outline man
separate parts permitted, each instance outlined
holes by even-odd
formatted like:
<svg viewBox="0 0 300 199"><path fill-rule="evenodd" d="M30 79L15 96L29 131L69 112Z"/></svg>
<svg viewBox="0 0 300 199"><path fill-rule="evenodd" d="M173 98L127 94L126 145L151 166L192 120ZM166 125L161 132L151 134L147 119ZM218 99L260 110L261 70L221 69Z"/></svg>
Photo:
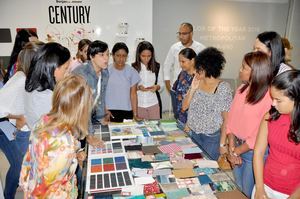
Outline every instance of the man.
<svg viewBox="0 0 300 199"><path fill-rule="evenodd" d="M88 61L84 64L76 68L71 73L77 74L83 76L92 90L94 99L94 107L92 112L91 121L92 124L107 124L109 120L110 115L108 113L106 109L105 98L106 89L109 76L107 68L108 64L109 56L109 52L108 45L104 42L96 40L89 45L87 53ZM93 146L97 146L102 144L101 140L93 136L94 130L91 124L89 128L90 133L87 137L87 142Z"/></svg>
<svg viewBox="0 0 300 199"><path fill-rule="evenodd" d="M164 73L164 78L167 91L171 94L171 98L174 98L174 92L170 91L173 84L176 80L181 70L180 63L179 65L178 55L181 50L185 48L192 48L196 53L197 54L206 47L202 44L198 42L193 40L193 26L189 23L185 23L180 24L179 31L176 33L178 34L179 42L176 43L171 46L168 53L164 63L163 71ZM172 104L173 110L176 110L174 102L174 100L172 100ZM175 117L176 119L176 114L174 111Z"/></svg>

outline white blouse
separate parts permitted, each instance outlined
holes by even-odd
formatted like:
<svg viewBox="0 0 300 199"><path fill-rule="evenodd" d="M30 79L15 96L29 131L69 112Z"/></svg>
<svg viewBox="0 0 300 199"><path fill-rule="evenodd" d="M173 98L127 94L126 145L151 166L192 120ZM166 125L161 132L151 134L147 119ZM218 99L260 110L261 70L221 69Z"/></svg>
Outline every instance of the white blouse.
<svg viewBox="0 0 300 199"><path fill-rule="evenodd" d="M9 114L14 115L24 115L25 113L24 103L25 97L25 83L26 77L24 73L20 71L17 72L17 73L12 76L9 80L0 90L0 118L5 117L7 117ZM26 125L20 130L24 131L28 131L29 129L27 125ZM15 126L15 120L10 118L10 122L14 124Z"/></svg>
<svg viewBox="0 0 300 199"><path fill-rule="evenodd" d="M138 97L138 107L146 108L154 105L158 104L158 100L155 92L147 91L141 91L139 89L137 93ZM145 87L149 87L154 85L155 83L155 79L156 79L155 75L156 74L151 71L147 70L146 66L145 65L141 63L141 70L139 73L141 80L138 85L141 85ZM163 82L162 77L163 79L161 67L160 68L157 85L161 86L159 92L161 92L163 88Z"/></svg>

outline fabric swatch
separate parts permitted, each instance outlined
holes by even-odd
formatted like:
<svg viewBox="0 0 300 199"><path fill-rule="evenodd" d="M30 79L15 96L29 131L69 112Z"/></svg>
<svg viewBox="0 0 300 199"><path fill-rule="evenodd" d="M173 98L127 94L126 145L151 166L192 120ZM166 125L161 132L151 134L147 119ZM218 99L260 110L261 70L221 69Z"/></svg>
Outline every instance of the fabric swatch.
<svg viewBox="0 0 300 199"><path fill-rule="evenodd" d="M198 177L200 184L203 184L201 185L212 183L212 180L205 174L203 175L199 175Z"/></svg>
<svg viewBox="0 0 300 199"><path fill-rule="evenodd" d="M135 167L133 168L152 168L151 164L148 162L142 162L141 159L130 159L128 160L129 164L129 167L131 168Z"/></svg>
<svg viewBox="0 0 300 199"><path fill-rule="evenodd" d="M179 188L177 184L175 183L172 183L168 184L160 184L160 186L163 192L165 193L169 191L175 190Z"/></svg>
<svg viewBox="0 0 300 199"><path fill-rule="evenodd" d="M162 169L166 169L171 168L173 167L171 163L168 161L163 161L165 162L151 163L151 164L154 170Z"/></svg>
<svg viewBox="0 0 300 199"><path fill-rule="evenodd" d="M149 184L145 184L144 187L144 194L147 195L153 194L160 193L160 189L157 182L155 180L153 183Z"/></svg>
<svg viewBox="0 0 300 199"><path fill-rule="evenodd" d="M155 159L154 157L155 161L169 161L170 159L168 154L162 153L158 153L160 154L155 154Z"/></svg>
<svg viewBox="0 0 300 199"><path fill-rule="evenodd" d="M167 198L174 199L180 199L186 196L189 196L190 195L187 189L185 188L181 188L179 189L178 189L166 192Z"/></svg>
<svg viewBox="0 0 300 199"><path fill-rule="evenodd" d="M153 155L157 153L161 153L161 151L159 150L157 145L154 145L150 146L142 146L142 150L145 155Z"/></svg>
<svg viewBox="0 0 300 199"><path fill-rule="evenodd" d="M166 153L173 153L178 152L182 150L180 146L175 143L171 143L173 144L163 145L158 147L161 152Z"/></svg>
<svg viewBox="0 0 300 199"><path fill-rule="evenodd" d="M200 159L202 160L198 160L197 163L198 167L201 168L219 168L219 166L217 162L217 161L212 160Z"/></svg>
<svg viewBox="0 0 300 199"><path fill-rule="evenodd" d="M154 170L152 175L154 176L152 177L156 177L158 175L171 175L172 173L171 169L161 169L157 170Z"/></svg>
<svg viewBox="0 0 300 199"><path fill-rule="evenodd" d="M226 199L226 198L231 199L247 199L247 198L244 194L237 190L233 190L235 191L222 192L216 193L217 198Z"/></svg>
<svg viewBox="0 0 300 199"><path fill-rule="evenodd" d="M173 168L176 169L183 169L187 168L185 169L190 169L194 168L194 163L192 161L184 159L181 159L183 160L173 163Z"/></svg>
<svg viewBox="0 0 300 199"><path fill-rule="evenodd" d="M195 177L196 175L194 171L192 170L194 169L177 169L172 171L174 176L177 178L186 178Z"/></svg>

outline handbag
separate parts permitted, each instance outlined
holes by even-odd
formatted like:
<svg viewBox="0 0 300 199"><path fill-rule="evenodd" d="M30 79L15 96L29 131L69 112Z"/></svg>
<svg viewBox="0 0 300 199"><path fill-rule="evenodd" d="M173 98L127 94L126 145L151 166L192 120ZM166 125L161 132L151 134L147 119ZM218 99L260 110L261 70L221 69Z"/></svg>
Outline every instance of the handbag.
<svg viewBox="0 0 300 199"><path fill-rule="evenodd" d="M219 166L222 170L232 170L231 164L230 163L227 159L226 154L222 154L224 155L220 155L217 161Z"/></svg>

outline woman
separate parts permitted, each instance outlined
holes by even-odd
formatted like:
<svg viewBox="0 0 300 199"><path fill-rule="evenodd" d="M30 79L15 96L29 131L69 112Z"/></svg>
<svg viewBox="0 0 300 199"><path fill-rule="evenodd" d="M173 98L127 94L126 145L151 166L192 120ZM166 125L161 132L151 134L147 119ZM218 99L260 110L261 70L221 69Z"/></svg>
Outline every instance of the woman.
<svg viewBox="0 0 300 199"><path fill-rule="evenodd" d="M24 192L24 198L77 198L78 192L77 192L75 171L78 163L77 156L77 152L80 147L79 139L84 138L88 132L88 123L90 115L92 103L92 96L90 88L82 77L71 75L58 83L53 92L52 105L52 109L47 115L43 116L35 126L32 132L29 148L25 156L21 171L20 184Z"/></svg>
<svg viewBox="0 0 300 199"><path fill-rule="evenodd" d="M86 39L83 39L79 41L78 45L78 49L76 55L76 57L72 61L70 65L69 70L72 71L79 66L86 62L88 59L87 53L89 45L92 43L90 40Z"/></svg>
<svg viewBox="0 0 300 199"><path fill-rule="evenodd" d="M45 114L49 112L51 108L51 100L53 92L52 92L56 83L63 79L68 69L70 61L70 53L68 49L57 43L46 43L37 53L32 59L28 74L26 78L25 87L26 92L25 95L25 116L27 124L31 130L34 125L39 119L41 115Z"/></svg>
<svg viewBox="0 0 300 199"><path fill-rule="evenodd" d="M272 98L272 108L264 117L261 123L254 151L254 171L256 184L252 196L253 198L258 199L265 198L280 199L285 198L296 199L300 198L300 143L300 75L300 70L289 70L275 77L272 82L270 91ZM264 165L263 159L265 150L269 145L269 154Z"/></svg>
<svg viewBox="0 0 300 199"><path fill-rule="evenodd" d="M39 40L38 39L37 33L33 31L28 29L22 29L18 31L16 35L14 44L13 49L10 56L9 64L7 68L7 72L5 75L4 80L4 84L8 81L10 77L14 75L17 71L17 67L16 64L19 52L20 52L25 45L26 43Z"/></svg>
<svg viewBox="0 0 300 199"><path fill-rule="evenodd" d="M260 51L265 53L269 56L271 60L271 64L273 71L273 75L274 77L279 74L285 71L290 70L292 69L289 65L285 64L285 53L281 37L278 33L271 31L267 31L269 32L264 32L259 34L256 39L253 47L254 51Z"/></svg>
<svg viewBox="0 0 300 199"><path fill-rule="evenodd" d="M253 52L245 54L239 74L240 79L243 83L237 90L228 115L228 121L226 127L226 131L229 141L229 153L228 158L234 168L233 171L236 183L245 194L250 198L254 184L254 180L252 164L253 156L253 150L260 122L264 115L271 107L271 99L268 91L273 75L271 64L268 55L262 52ZM225 142L221 143L221 145L225 145Z"/></svg>
<svg viewBox="0 0 300 199"><path fill-rule="evenodd" d="M186 110L189 109L187 124L187 128L191 130L190 134L195 143L201 147L213 160L217 160L219 156L219 147L221 134L225 135L225 126L229 109L232 99L232 92L229 83L220 80L219 78L226 61L221 51L213 47L209 47L199 53L196 58L196 69L197 73L192 82L191 87L183 101L182 110ZM221 143L225 143L225 136L222 137Z"/></svg>
<svg viewBox="0 0 300 199"><path fill-rule="evenodd" d="M106 94L106 98L107 108L110 112L111 117L109 121L116 122L123 122L124 119L138 119L137 114L137 85L140 80L138 72L131 66L126 63L127 57L129 52L128 48L125 43L119 42L114 45L112 50L113 60L113 64L109 65L108 69L109 71L109 78L107 86Z"/></svg>
<svg viewBox="0 0 300 199"><path fill-rule="evenodd" d="M178 126L182 131L184 128L187 120L188 110L183 110L182 107L182 103L190 87L195 74L196 74L195 61L196 54L194 50L190 48L185 48L179 52L179 62L182 69L177 79L173 85L172 90L174 91L175 97L175 102L174 102L176 109L174 111L177 116L177 122Z"/></svg>
<svg viewBox="0 0 300 199"><path fill-rule="evenodd" d="M28 72L31 60L38 50L40 48L44 45L40 42L30 42L25 45L23 50L20 51L17 62L17 72L11 77L0 91L0 117L6 117L11 120L4 120L0 122L0 148L3 152L9 162L10 166L7 172L4 193L5 198L14 198L18 184L21 165L24 156L28 147L30 131L27 125L24 116L25 86L25 82L26 76Z"/></svg>
<svg viewBox="0 0 300 199"><path fill-rule="evenodd" d="M141 80L138 85L137 89L138 101L138 117L142 119L153 120L159 120L161 117L162 109L161 104L161 100L159 92L161 92L163 83L162 77L162 73L160 70L160 65L155 59L155 54L154 49L151 43L146 41L142 41L137 47L136 54L136 61L132 65L139 73Z"/></svg>

